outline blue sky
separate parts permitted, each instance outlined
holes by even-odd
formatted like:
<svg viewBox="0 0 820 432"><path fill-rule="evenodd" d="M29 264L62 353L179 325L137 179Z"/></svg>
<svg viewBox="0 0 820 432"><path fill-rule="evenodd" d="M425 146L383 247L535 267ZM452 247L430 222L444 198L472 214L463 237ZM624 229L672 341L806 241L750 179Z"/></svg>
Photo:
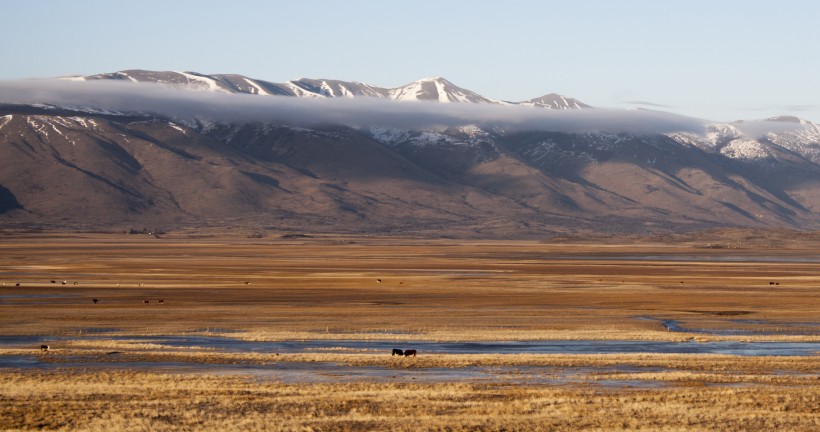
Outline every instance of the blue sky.
<svg viewBox="0 0 820 432"><path fill-rule="evenodd" d="M27 2L1 0L0 36L4 49L0 80L98 73L127 69L186 70L207 73L236 73L276 82L303 77L353 80L386 87L399 86L420 78L442 76L458 85L492 98L517 101L556 91L595 106L625 108L640 106L722 121L759 118L786 113L820 122L820 58L817 54L820 41L820 2L791 0L771 1L698 0L678 1L526 1L494 2L462 1L313 1L309 2L144 0L137 2L85 0L77 2L49 0Z"/></svg>

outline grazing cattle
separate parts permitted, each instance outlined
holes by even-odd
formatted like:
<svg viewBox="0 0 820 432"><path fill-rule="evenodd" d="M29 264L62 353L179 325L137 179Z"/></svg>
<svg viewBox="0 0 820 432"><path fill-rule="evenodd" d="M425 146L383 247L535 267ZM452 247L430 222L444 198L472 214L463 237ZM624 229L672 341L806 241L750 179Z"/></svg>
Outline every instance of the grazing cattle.
<svg viewBox="0 0 820 432"><path fill-rule="evenodd" d="M42 352L48 352L50 348L48 345L41 345L40 348Z"/></svg>
<svg viewBox="0 0 820 432"><path fill-rule="evenodd" d="M64 280L60 283L63 285L66 285L67 283L68 282Z"/></svg>
<svg viewBox="0 0 820 432"><path fill-rule="evenodd" d="M404 352L404 356L406 357L411 356L415 357L417 355L417 351L415 350L405 350Z"/></svg>
<svg viewBox="0 0 820 432"><path fill-rule="evenodd" d="M250 281L246 281L245 280L244 285L250 285L251 283Z"/></svg>
<svg viewBox="0 0 820 432"><path fill-rule="evenodd" d="M56 284L56 281L54 280L49 281L52 283L50 284Z"/></svg>
<svg viewBox="0 0 820 432"><path fill-rule="evenodd" d="M143 286L143 283L139 283L138 286L141 287Z"/></svg>
<svg viewBox="0 0 820 432"><path fill-rule="evenodd" d="M382 279L377 279L377 282L380 283L382 282Z"/></svg>
<svg viewBox="0 0 820 432"><path fill-rule="evenodd" d="M78 282L76 281L72 284L76 286L77 284L78 286Z"/></svg>
<svg viewBox="0 0 820 432"><path fill-rule="evenodd" d="M148 304L151 302L148 300L144 300L143 302L144 304Z"/></svg>
<svg viewBox="0 0 820 432"><path fill-rule="evenodd" d="M775 285L775 282L770 281L769 284L770 285Z"/></svg>
<svg viewBox="0 0 820 432"><path fill-rule="evenodd" d="M392 349L392 352L391 356L396 356L394 355L403 356L404 354L404 352L400 349Z"/></svg>
<svg viewBox="0 0 820 432"><path fill-rule="evenodd" d="M94 304L98 303L98 299L94 298L93 297L92 301Z"/></svg>
<svg viewBox="0 0 820 432"><path fill-rule="evenodd" d="M20 283L16 283L15 287L16 285L16 287L20 287Z"/></svg>
<svg viewBox="0 0 820 432"><path fill-rule="evenodd" d="M159 299L161 300L158 300L159 305L160 304L164 304L164 300L163 299Z"/></svg>

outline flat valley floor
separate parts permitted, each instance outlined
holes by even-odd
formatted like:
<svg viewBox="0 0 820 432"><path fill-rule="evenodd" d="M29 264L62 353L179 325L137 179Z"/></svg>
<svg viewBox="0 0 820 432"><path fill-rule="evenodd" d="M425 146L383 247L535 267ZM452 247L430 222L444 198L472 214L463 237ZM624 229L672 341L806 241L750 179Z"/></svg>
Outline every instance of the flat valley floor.
<svg viewBox="0 0 820 432"><path fill-rule="evenodd" d="M0 244L0 429L125 430L778 430L820 431L820 239L805 233L727 231L677 237L519 241L317 236L166 235L1 233ZM417 351L416 356L391 356L392 348Z"/></svg>

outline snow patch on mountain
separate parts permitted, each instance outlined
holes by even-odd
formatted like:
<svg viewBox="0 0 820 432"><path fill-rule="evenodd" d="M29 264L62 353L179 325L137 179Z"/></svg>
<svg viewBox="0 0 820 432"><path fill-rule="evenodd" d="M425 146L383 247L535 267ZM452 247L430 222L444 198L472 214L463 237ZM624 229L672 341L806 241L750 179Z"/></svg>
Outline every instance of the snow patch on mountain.
<svg viewBox="0 0 820 432"><path fill-rule="evenodd" d="M284 84L295 96L300 97L305 97L312 98L316 99L325 98L326 96L320 93L313 92L307 89L303 88L298 81L291 80Z"/></svg>
<svg viewBox="0 0 820 432"><path fill-rule="evenodd" d="M763 159L772 155L771 151L763 144L755 140L747 138L743 138L739 139L733 140L720 149L720 153L725 156L735 159Z"/></svg>
<svg viewBox="0 0 820 432"><path fill-rule="evenodd" d="M591 107L573 98L571 98L558 94L552 93L543 96L518 103L519 105L526 106L531 106L552 109L565 110L591 108Z"/></svg>
<svg viewBox="0 0 820 432"><path fill-rule="evenodd" d="M243 77L244 81L249 85L251 86L251 93L261 95L267 96L271 95L270 93L250 79Z"/></svg>
<svg viewBox="0 0 820 432"><path fill-rule="evenodd" d="M188 79L188 83L195 88L202 88L206 90L220 92L230 92L219 85L217 80L206 76L195 75L190 73L175 71L179 74Z"/></svg>
<svg viewBox="0 0 820 432"><path fill-rule="evenodd" d="M6 115L1 117L0 118L0 130L13 120L13 115Z"/></svg>
<svg viewBox="0 0 820 432"><path fill-rule="evenodd" d="M398 146L402 145L407 146L425 147L438 146L451 146L474 147L488 143L487 134L477 127L473 126L469 127L459 128L452 131L443 130L439 131L429 130L423 131L376 127L370 129L370 134L373 138L382 143L391 146ZM465 131L463 136L453 132Z"/></svg>

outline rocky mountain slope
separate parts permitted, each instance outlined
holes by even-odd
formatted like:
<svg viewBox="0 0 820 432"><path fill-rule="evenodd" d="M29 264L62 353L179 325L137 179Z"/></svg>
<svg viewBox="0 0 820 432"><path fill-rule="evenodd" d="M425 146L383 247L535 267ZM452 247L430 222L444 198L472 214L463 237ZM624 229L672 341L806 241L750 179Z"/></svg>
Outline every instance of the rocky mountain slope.
<svg viewBox="0 0 820 432"><path fill-rule="evenodd" d="M257 230L322 232L413 233L421 235L490 236L497 237L597 232L614 233L667 232L729 226L818 229L820 225L820 127L792 117L730 124L708 123L706 133L680 132L645 134L598 131L515 130L472 125L413 129L333 125L306 127L272 122L181 119L145 112L115 113L36 104L5 103L0 108L0 222L7 227L53 227L73 229L103 229L209 227L237 227ZM512 103L490 100L440 78L419 81L395 89L331 80L301 80L278 84L237 76L168 72L128 71L82 78L86 80L113 79L182 85L204 91L317 98L360 97L506 106ZM594 109L566 96L547 96L515 104L561 109Z"/></svg>

